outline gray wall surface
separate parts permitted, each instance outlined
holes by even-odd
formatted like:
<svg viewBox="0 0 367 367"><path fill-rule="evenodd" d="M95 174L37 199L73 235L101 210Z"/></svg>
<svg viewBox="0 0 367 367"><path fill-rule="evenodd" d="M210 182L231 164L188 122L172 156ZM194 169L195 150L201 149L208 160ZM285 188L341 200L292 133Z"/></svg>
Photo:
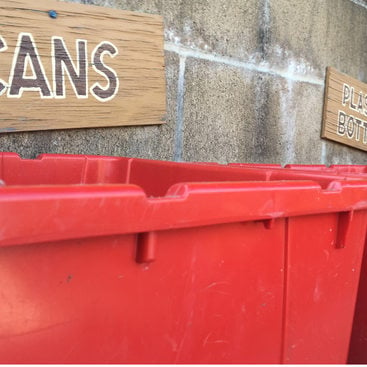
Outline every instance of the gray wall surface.
<svg viewBox="0 0 367 367"><path fill-rule="evenodd" d="M0 151L15 151L23 157L32 158L41 153L93 154L138 157L164 160L267 163L346 164L367 164L367 153L320 138L326 66L332 66L351 76L367 83L367 1L360 0L108 0L81 0L76 2L163 15L165 24L165 55L167 90L167 125L153 126L62 130L0 134Z"/></svg>

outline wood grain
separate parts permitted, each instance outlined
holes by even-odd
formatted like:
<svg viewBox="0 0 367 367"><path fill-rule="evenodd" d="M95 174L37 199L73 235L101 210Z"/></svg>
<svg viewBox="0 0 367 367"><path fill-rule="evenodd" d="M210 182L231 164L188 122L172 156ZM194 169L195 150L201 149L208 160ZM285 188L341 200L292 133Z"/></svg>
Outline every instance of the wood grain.
<svg viewBox="0 0 367 367"><path fill-rule="evenodd" d="M334 68L328 67L326 73L326 80L324 101L323 118L321 137L341 143L362 150L367 151L367 84L360 81L338 71ZM360 95L364 104L362 108L357 108ZM344 88L349 88L351 92L348 99Z"/></svg>
<svg viewBox="0 0 367 367"><path fill-rule="evenodd" d="M164 122L165 114L165 83L163 41L163 22L160 16L125 11L95 6L62 2L51 0L1 0L0 5L0 34L7 47L0 48L0 77L7 89L0 95L1 110L0 115L0 132L34 130L59 129L131 125L160 124ZM53 94L53 98L41 98L39 90L28 90L24 88L20 98L10 98L8 94L11 86L10 79L14 56L17 51L17 43L21 33L31 34ZM55 58L52 52L52 37L62 38L73 62L77 67L77 39L86 40L87 53L87 97L78 98L67 75L64 74L65 98L54 98L53 79ZM116 95L110 100L100 101L91 94L90 88L97 83L103 88L108 88L108 79L93 68L93 52L103 41L114 45L119 52L112 57L111 53L104 53L103 62L116 74L119 83ZM23 77L36 77L28 60L25 64ZM49 10L55 10L58 16L54 19L49 16Z"/></svg>

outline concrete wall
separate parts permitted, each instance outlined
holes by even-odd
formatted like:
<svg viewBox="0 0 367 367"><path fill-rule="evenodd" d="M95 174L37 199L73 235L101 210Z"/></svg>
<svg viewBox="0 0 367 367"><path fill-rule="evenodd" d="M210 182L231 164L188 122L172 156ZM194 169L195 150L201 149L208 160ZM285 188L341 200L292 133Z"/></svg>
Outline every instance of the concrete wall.
<svg viewBox="0 0 367 367"><path fill-rule="evenodd" d="M367 164L367 153L320 138L323 100L325 69L329 65L367 83L367 1L361 0L99 0L82 0L77 2L163 15L165 22L165 50L168 120L164 126L128 127L16 133L2 134L0 138L0 151L17 151L24 157L33 157L40 153L72 153L131 156L166 160L277 163Z"/></svg>

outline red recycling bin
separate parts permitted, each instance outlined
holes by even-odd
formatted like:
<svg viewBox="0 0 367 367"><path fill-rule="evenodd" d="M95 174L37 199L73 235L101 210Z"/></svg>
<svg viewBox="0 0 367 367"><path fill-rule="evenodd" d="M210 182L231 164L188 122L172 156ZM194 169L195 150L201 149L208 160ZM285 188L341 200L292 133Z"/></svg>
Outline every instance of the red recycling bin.
<svg viewBox="0 0 367 367"><path fill-rule="evenodd" d="M354 364L367 363L367 280L367 251L365 248L362 265L360 278L359 287L354 319L353 328L350 344L350 348L348 362ZM296 170L311 171L309 170L325 172L331 174L336 174L339 178L348 177L358 177L361 179L367 179L367 165L332 165L328 167L321 165L286 165L285 168L290 168ZM252 165L252 167L262 168L264 165ZM367 248L367 241L364 247ZM243 166L248 166L247 164Z"/></svg>
<svg viewBox="0 0 367 367"><path fill-rule="evenodd" d="M362 263L359 284L359 288L355 310L353 326L350 343L348 363L355 364L367 364L367 278L367 235L366 237L365 248ZM284 172L290 169L301 171L305 174L309 174L311 172L325 173L335 175L337 179L354 178L365 180L367 179L367 165L332 165L328 167L324 165L306 165L288 164L283 168L279 165L251 164L233 163L228 166L260 168L271 168L280 169Z"/></svg>
<svg viewBox="0 0 367 367"><path fill-rule="evenodd" d="M43 155L34 160L23 160L13 153L2 153L0 163L1 178L6 184L0 188L0 239L2 316L0 320L0 363L346 363L367 221L367 182L350 177L342 180L326 174L294 172L279 172L271 178L265 169L153 161L129 158L85 156Z"/></svg>

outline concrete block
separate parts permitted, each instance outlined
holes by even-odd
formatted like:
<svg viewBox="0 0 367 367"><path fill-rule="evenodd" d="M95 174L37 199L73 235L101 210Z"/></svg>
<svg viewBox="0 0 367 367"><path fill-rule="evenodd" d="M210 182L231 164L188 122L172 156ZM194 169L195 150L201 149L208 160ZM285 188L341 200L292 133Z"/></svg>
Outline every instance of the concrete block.
<svg viewBox="0 0 367 367"><path fill-rule="evenodd" d="M268 0L270 4L269 31L270 32L267 59L271 64L281 68L298 67L299 72L314 74L323 79L326 66L333 66L339 70L363 81L367 81L367 57L365 43L367 35L367 10L359 5L349 0L326 0L322 1L316 0L303 1L293 0Z"/></svg>
<svg viewBox="0 0 367 367"><path fill-rule="evenodd" d="M326 165L337 164L358 164L367 165L367 152L360 150L335 142L324 139L324 159Z"/></svg>
<svg viewBox="0 0 367 367"><path fill-rule="evenodd" d="M46 153L87 154L122 156L128 156L154 159L173 160L173 152L176 109L176 91L179 61L177 55L166 51L165 56L167 87L167 117L166 124L160 125L85 129L57 130L30 132L4 133L0 135L0 141L1 151L10 151L15 152L26 158L33 158L39 154Z"/></svg>
<svg viewBox="0 0 367 367"><path fill-rule="evenodd" d="M248 60L258 59L259 54L259 41L264 35L263 29L264 17L262 4L267 0L233 0L229 1L221 0L200 1L194 0L86 0L85 3L107 6L128 10L159 14L164 17L166 41L185 46L193 49Z"/></svg>
<svg viewBox="0 0 367 367"><path fill-rule="evenodd" d="M263 21L262 7L261 7L263 0L233 0L229 1L221 0L200 1L194 0L162 0L163 7L162 9L165 20L166 36L166 40L194 49L198 49L207 52L236 58L246 60L254 59L258 50L258 40L261 35L261 25Z"/></svg>
<svg viewBox="0 0 367 367"><path fill-rule="evenodd" d="M282 78L272 78L272 89L273 101L270 105L271 115L277 122L279 126L279 130L278 151L281 157L278 163L285 164L289 163L300 164L320 164L322 159L322 140L320 136L322 120L323 97L324 87L302 82L297 82ZM277 143L274 139L273 144ZM273 100L277 99L277 102Z"/></svg>
<svg viewBox="0 0 367 367"><path fill-rule="evenodd" d="M183 147L182 157L183 161L211 161L223 163L244 161L253 151L253 141L248 142L248 135L253 130L255 117L253 106L254 102L253 86L251 81L252 77L242 70L224 65L196 59L188 59L186 63L184 105Z"/></svg>
<svg viewBox="0 0 367 367"><path fill-rule="evenodd" d="M188 59L186 66L184 116L184 143L183 160L215 161L223 162L276 163L280 164L293 163L321 163L321 140L320 136L323 98L323 87L307 83L302 83L276 77L270 74L250 72L246 70L221 64L213 64L203 60Z"/></svg>

